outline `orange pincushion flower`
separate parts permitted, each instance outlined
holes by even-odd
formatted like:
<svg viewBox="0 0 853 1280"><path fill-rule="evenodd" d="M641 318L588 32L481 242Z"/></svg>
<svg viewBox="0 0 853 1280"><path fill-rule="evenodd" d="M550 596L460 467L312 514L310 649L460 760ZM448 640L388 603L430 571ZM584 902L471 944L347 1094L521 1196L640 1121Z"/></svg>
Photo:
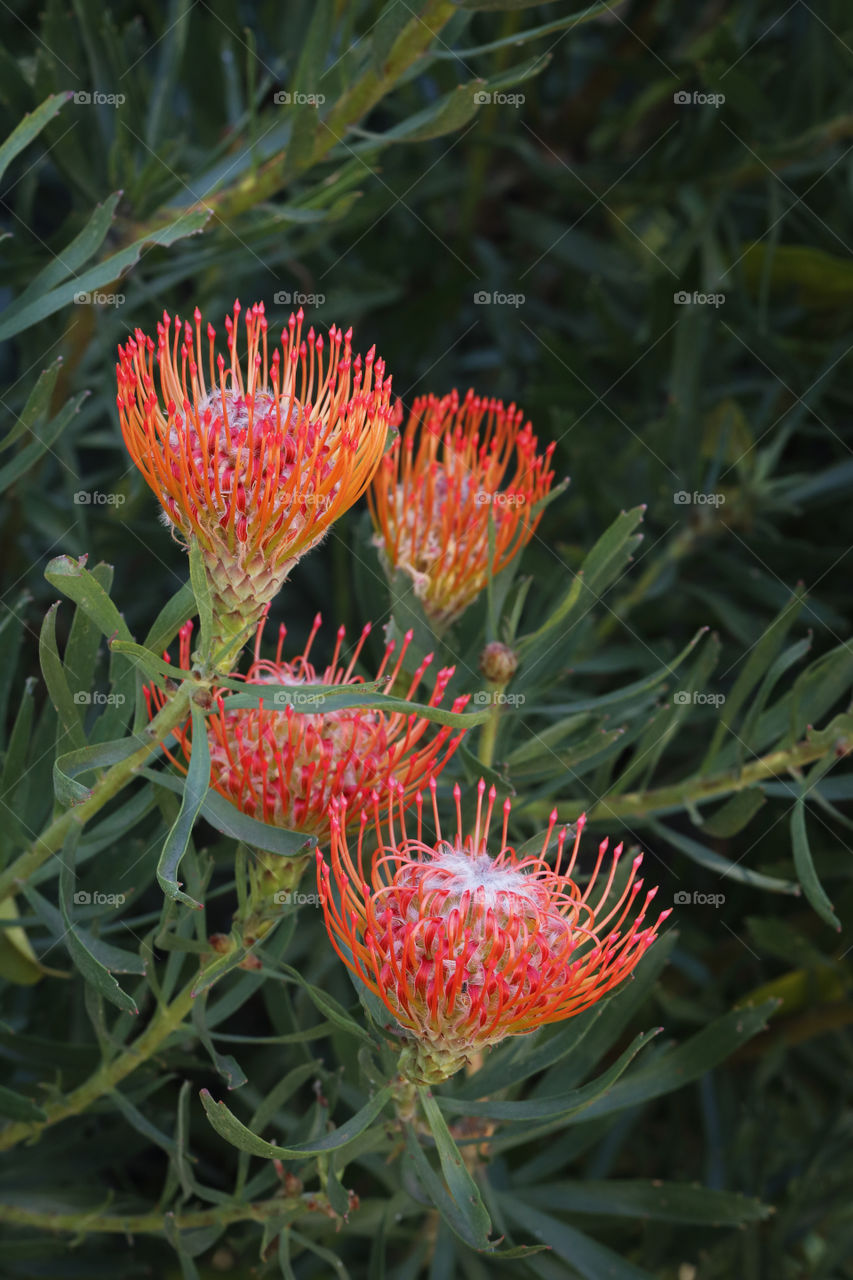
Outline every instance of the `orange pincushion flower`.
<svg viewBox="0 0 853 1280"><path fill-rule="evenodd" d="M215 329L207 324L207 359L203 351L201 311L194 309L194 326L164 313L155 341L138 330L119 350L117 401L123 436L131 457L162 505L165 519L183 540L198 539L212 587L220 641L245 633L279 590L296 561L320 541L332 523L362 496L383 453L394 411L390 403L391 381L372 347L364 360L351 352L351 332L331 327L328 348L311 327L303 339L303 310L291 315L279 350L270 356L263 303L251 305L245 316L247 359L243 367L238 352L240 304L235 302L232 316L226 317L228 358L215 352Z"/></svg>
<svg viewBox="0 0 853 1280"><path fill-rule="evenodd" d="M623 889L611 893L622 845L614 849L603 887L599 875L609 842L600 843L596 865L584 890L572 878L585 819L579 819L572 853L565 870L561 870L566 828L559 833L555 867L545 860L557 820L554 812L539 856L519 857L506 840L511 801L504 801L500 851L493 857L487 848L496 790L491 787L483 814L484 782L479 783L475 831L463 839L459 786L455 787L457 827L454 838L442 838L433 780L429 782L437 842L423 842L423 793L417 796L417 836L407 837L403 806L389 805L386 842L377 795L372 806L376 834L367 844L376 850L368 876L364 868L367 815L363 811L355 859L347 845L345 801L336 805L332 818L330 868L318 853L318 884L330 940L343 961L385 1005L412 1041L401 1058L401 1070L419 1083L437 1083L451 1075L474 1053L513 1035L526 1034L547 1023L565 1019L586 1009L629 975L652 942L669 911L663 911L653 925L644 927L645 913L657 890L649 889L638 912L634 905L643 883L635 878L642 856L635 859Z"/></svg>
<svg viewBox="0 0 853 1280"><path fill-rule="evenodd" d="M475 395L470 389L461 404L456 390L442 398L431 395L417 399L401 437L383 459L368 495L375 535L390 576L399 569L410 576L425 613L440 629L455 621L487 584L490 570L497 575L531 539L542 515L535 509L550 490L554 474L549 468L555 444L539 455L530 423L515 405ZM489 512L495 528L494 558L489 555Z"/></svg>
<svg viewBox="0 0 853 1280"><path fill-rule="evenodd" d="M384 790L393 778L409 798L431 774L442 769L465 733L442 725L430 734L430 722L419 714L377 709L323 709L325 694L316 690L299 695L299 685L328 685L330 695L344 687L364 683L353 671L371 627L367 623L349 660L340 660L345 631L339 627L333 659L321 674L307 660L322 619L318 613L302 655L286 662L281 657L286 628L280 627L275 661L258 658L263 625L259 628L253 663L245 677L246 687L275 684L293 687L293 706L229 709L229 693L221 691L215 695L215 712L207 719L211 766L211 786L244 813L267 824L327 837L330 823L329 807L334 798L349 800L356 813L377 786ZM395 659L395 642L389 641L375 678L392 687L399 674L412 635L408 633ZM438 671L428 706L438 706L455 671L452 667ZM188 764L192 751L191 721L175 732L183 758ZM192 623L186 623L180 634L180 663L185 670L189 666ZM433 657L429 654L417 668L403 697L412 699ZM165 702L164 695L155 689L146 691L151 713ZM451 710L459 713L468 702L469 694L455 698ZM185 773L184 763L167 751L169 758Z"/></svg>

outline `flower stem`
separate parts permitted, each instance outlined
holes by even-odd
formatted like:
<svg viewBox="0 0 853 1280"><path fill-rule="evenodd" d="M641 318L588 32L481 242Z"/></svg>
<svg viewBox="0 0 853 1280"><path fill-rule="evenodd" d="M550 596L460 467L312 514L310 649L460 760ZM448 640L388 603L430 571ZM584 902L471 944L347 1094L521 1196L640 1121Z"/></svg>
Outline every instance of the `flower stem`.
<svg viewBox="0 0 853 1280"><path fill-rule="evenodd" d="M77 1234L112 1233L130 1236L138 1234L164 1234L166 1218L170 1218L173 1228L180 1232L215 1226L225 1226L244 1221L263 1223L280 1215L304 1215L318 1213L333 1216L326 1196L321 1193L307 1193L296 1197L274 1197L258 1203L239 1204L232 1207L217 1206L207 1209L165 1214L161 1212L137 1214L102 1214L88 1210L64 1213L34 1210L11 1204L0 1204L0 1221L12 1225L50 1232L65 1232Z"/></svg>
<svg viewBox="0 0 853 1280"><path fill-rule="evenodd" d="M60 850L73 823L83 826L132 780L139 769L169 733L186 718L195 686L187 682L178 689L144 731L144 736L151 738L134 753L111 767L99 777L86 799L55 817L24 853L0 874L0 903L14 891L18 882L25 881L53 855Z"/></svg>
<svg viewBox="0 0 853 1280"><path fill-rule="evenodd" d="M486 768L491 768L494 758L501 713L501 707L498 695L504 691L507 685L490 682L487 686L487 690L492 696L492 703L488 718L481 727L479 744L479 760Z"/></svg>
<svg viewBox="0 0 853 1280"><path fill-rule="evenodd" d="M666 787L603 798L590 807L578 802L561 806L561 819L572 821L585 811L589 822L617 819L638 819L669 811L679 811L690 806L744 790L763 781L778 779L789 771L823 758L838 749L836 743L802 741L789 748L779 749L744 766L708 776L697 775ZM553 807L553 800L537 800L525 806L523 812L528 816L546 821Z"/></svg>

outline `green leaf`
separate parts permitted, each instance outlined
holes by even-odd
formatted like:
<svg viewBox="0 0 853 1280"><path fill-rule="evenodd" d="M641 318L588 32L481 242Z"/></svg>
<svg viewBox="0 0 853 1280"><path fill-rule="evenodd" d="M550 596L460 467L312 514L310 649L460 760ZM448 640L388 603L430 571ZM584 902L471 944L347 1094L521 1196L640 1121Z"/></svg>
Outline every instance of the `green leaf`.
<svg viewBox="0 0 853 1280"><path fill-rule="evenodd" d="M537 1207L573 1214L600 1215L709 1226L735 1226L767 1219L772 1213L772 1208L758 1200L737 1193L671 1182L614 1179L605 1181L561 1181L533 1188L520 1186L512 1193L526 1203L531 1202Z"/></svg>
<svg viewBox="0 0 853 1280"><path fill-rule="evenodd" d="M144 641L144 647L160 657L185 623L193 617L196 606L192 582L186 582L175 594L161 610Z"/></svg>
<svg viewBox="0 0 853 1280"><path fill-rule="evenodd" d="M391 52L398 38L413 17L413 10L405 0L388 0L372 30L371 45L371 62L374 69L378 74L382 75Z"/></svg>
<svg viewBox="0 0 853 1280"><path fill-rule="evenodd" d="M306 1159L342 1149L368 1128L381 1113L391 1097L391 1087L387 1086L378 1092L349 1120L322 1138L287 1148L268 1143L257 1136L244 1126L222 1102L216 1102L206 1089L201 1090L200 1095L207 1117L217 1133L237 1149L267 1159Z"/></svg>
<svg viewBox="0 0 853 1280"><path fill-rule="evenodd" d="M69 904L73 896L75 880L75 853L82 829L74 823L70 829L62 849L59 889L60 910L66 930L64 939L72 959L87 983L111 1003L123 1011L138 1014L138 1009L133 999L122 989L103 964L86 945L73 923L70 915Z"/></svg>
<svg viewBox="0 0 853 1280"><path fill-rule="evenodd" d="M433 1137L448 1191L459 1214L464 1221L467 1235L475 1242L473 1247L480 1249L488 1248L490 1243L491 1220L483 1202L479 1189L466 1165L462 1156L448 1129L435 1098L429 1089L421 1087L418 1092Z"/></svg>
<svg viewBox="0 0 853 1280"><path fill-rule="evenodd" d="M817 875L812 857L806 828L805 809L805 794L801 794L797 799L791 814L791 836L795 868L805 896L819 916L839 932L842 926L834 912L833 905L823 888Z"/></svg>
<svg viewBox="0 0 853 1280"><path fill-rule="evenodd" d="M123 738L104 743L98 743L64 753L56 758L53 767L53 780L56 799L61 805L73 805L87 798L91 789L75 781L77 776L90 770L113 766L144 746L149 746L153 755L157 748L151 737L129 735Z"/></svg>
<svg viewBox="0 0 853 1280"><path fill-rule="evenodd" d="M51 451L54 444L89 393L85 390L67 402L59 413L43 430L40 436L33 431L34 439L22 449L18 453L12 460L0 469L0 493L6 489L16 481L47 451Z"/></svg>
<svg viewBox="0 0 853 1280"><path fill-rule="evenodd" d="M781 879L754 871L750 868L734 862L711 850L695 840L654 820L649 823L650 828L657 836L685 854L693 862L717 873L722 877L775 893L798 895L799 887L796 882Z"/></svg>
<svg viewBox="0 0 853 1280"><path fill-rule="evenodd" d="M584 1121L611 1114L661 1096L702 1077L766 1027L767 1018L779 1007L779 1000L769 1000L757 1006L735 1009L717 1019L683 1044L655 1057L649 1066L642 1067L617 1084L609 1093L591 1105L581 1116Z"/></svg>
<svg viewBox="0 0 853 1280"><path fill-rule="evenodd" d="M543 1097L521 1101L507 1101L495 1099L480 1101L443 1097L438 1100L443 1110L456 1114L485 1116L510 1122L529 1122L574 1117L610 1090L640 1050L661 1032L662 1028L656 1028L648 1032L639 1034L611 1067L597 1079L584 1086L559 1096Z"/></svg>
<svg viewBox="0 0 853 1280"><path fill-rule="evenodd" d="M11 161L36 137L49 122L73 96L71 90L47 97L34 111L26 115L0 147L0 177L2 177Z"/></svg>
<svg viewBox="0 0 853 1280"><path fill-rule="evenodd" d="M192 718L193 748L184 786L180 809L177 817L164 842L157 868L157 880L167 897L181 902L195 909L202 910L202 905L182 891L176 877L179 866L188 846L193 827L208 793L210 782L210 753L205 714L194 702L191 709Z"/></svg>
<svg viewBox="0 0 853 1280"><path fill-rule="evenodd" d="M208 664L212 656L213 626L213 610L211 586L204 562L202 550L196 538L191 536L188 548L191 586L200 625L200 649L203 660Z"/></svg>
<svg viewBox="0 0 853 1280"><path fill-rule="evenodd" d="M47 1116L43 1109L28 1098L4 1086L0 1086L0 1115L14 1121L33 1122L41 1122L46 1120Z"/></svg>
<svg viewBox="0 0 853 1280"><path fill-rule="evenodd" d="M32 431L48 411L56 382L62 363L62 358L58 357L53 363L40 374L15 425L0 443L0 450L9 447L27 431Z"/></svg>
<svg viewBox="0 0 853 1280"><path fill-rule="evenodd" d="M72 600L90 616L103 635L109 638L116 636L125 641L131 641L131 635L123 618L105 590L94 574L85 568L86 555L77 560L64 555L51 560L45 571L46 580Z"/></svg>
<svg viewBox="0 0 853 1280"><path fill-rule="evenodd" d="M240 812L233 804L218 792L211 788L204 799L199 814L218 831L253 848L287 857L298 857L309 853L317 844L317 837L305 833L268 825ZM169 773L147 769L139 769L140 775L178 795L183 795L185 791L185 780Z"/></svg>
<svg viewBox="0 0 853 1280"><path fill-rule="evenodd" d="M0 340L5 340L46 318L72 302L78 293L90 293L117 280L138 261L144 250L151 246L168 247L184 237L197 234L203 229L211 215L211 209L202 209L183 213L173 222L147 233L140 239L76 277L36 299L21 305L18 301L7 308L0 323Z"/></svg>
<svg viewBox="0 0 853 1280"><path fill-rule="evenodd" d="M651 1273L636 1266L574 1228L538 1210L510 1195L499 1195L499 1203L505 1214L527 1233L547 1245L577 1273L589 1280L655 1280Z"/></svg>
<svg viewBox="0 0 853 1280"><path fill-rule="evenodd" d="M752 787L736 793L720 808L703 821L701 828L705 833L715 838L730 838L745 828L767 801L760 787Z"/></svg>
<svg viewBox="0 0 853 1280"><path fill-rule="evenodd" d="M111 227L117 205L123 193L119 191L109 196L103 204L98 205L83 230L36 274L16 300L15 305L19 306L31 300L37 299L74 273L97 252Z"/></svg>
<svg viewBox="0 0 853 1280"><path fill-rule="evenodd" d="M723 710L700 769L701 773L707 773L727 733L732 733L738 715L752 690L759 684L778 655L787 633L803 606L806 591L799 586L777 616L750 651L743 668L725 702Z"/></svg>
<svg viewBox="0 0 853 1280"><path fill-rule="evenodd" d="M47 610L39 636L39 661L50 699L57 711L63 735L69 739L76 749L84 749L86 740L81 721L80 707L70 690L56 644L56 615L59 605L55 603Z"/></svg>

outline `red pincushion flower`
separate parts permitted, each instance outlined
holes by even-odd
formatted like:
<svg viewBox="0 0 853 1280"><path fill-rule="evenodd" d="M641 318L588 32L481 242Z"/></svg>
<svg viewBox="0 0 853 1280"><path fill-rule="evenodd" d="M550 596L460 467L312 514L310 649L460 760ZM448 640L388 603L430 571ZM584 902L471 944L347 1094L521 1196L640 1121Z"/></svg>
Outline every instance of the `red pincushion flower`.
<svg viewBox="0 0 853 1280"><path fill-rule="evenodd" d="M548 494L555 474L549 469L554 443L539 455L530 423L515 405L475 395L470 389L461 404L456 390L442 398L431 395L417 399L401 437L383 459L368 494L376 541L391 577L398 569L410 576L427 615L438 630L454 622L487 584L490 572L497 575L532 538L542 513L535 509ZM489 546L489 513L494 521L494 555Z"/></svg>
<svg viewBox="0 0 853 1280"><path fill-rule="evenodd" d="M324 837L329 833L330 803L336 798L348 800L356 813L376 787L384 790L392 778L409 798L431 774L443 769L465 732L441 725L432 733L429 720L417 714L377 709L323 709L324 694L316 690L299 695L299 686L319 684L335 690L364 683L353 671L371 627L366 624L349 660L340 659L346 630L339 628L332 662L319 674L308 660L322 618L317 614L303 654L287 662L281 658L286 629L280 626L275 661L259 659L259 651L263 625L259 628L253 664L244 678L247 685L279 684L293 687L294 706L229 709L229 693L220 691L215 696L216 711L207 719L211 766L211 786L244 813L268 824ZM399 676L412 633L408 633L395 657L395 643L389 641L375 678L391 687ZM455 671L453 667L439 670L427 705L438 706ZM419 665L402 696L412 700L433 657L429 654ZM175 732L183 759L188 764L192 751L191 721ZM183 669L189 668L192 624L188 622L180 632L180 661ZM148 690L150 712L162 705L166 697L157 690ZM469 694L456 697L451 710L459 712L468 704ZM186 765L168 750L167 756L185 773Z"/></svg>
<svg viewBox="0 0 853 1280"><path fill-rule="evenodd" d="M262 303L251 305L245 316L247 359L242 367L238 351L240 304L235 302L232 317L226 317L228 358L215 354L215 329L207 324L207 359L203 351L201 311L194 309L194 327L164 313L155 341L139 330L119 350L117 401L123 436L131 457L162 505L165 519L184 540L197 539L211 581L220 642L246 633L281 587L294 563L321 540L331 524L363 494L380 460L395 412L390 402L391 381L372 347L364 360L351 352L351 331L330 328L328 350L312 327L303 339L303 310L291 315L282 339L283 351L268 352L268 324Z"/></svg>
<svg viewBox="0 0 853 1280"><path fill-rule="evenodd" d="M540 855L521 857L506 843L511 801L505 800L499 853L493 857L487 849L496 791L491 787L483 814L484 782L479 783L475 831L463 839L459 786L454 787L457 822L455 837L443 839L437 808L435 781L431 780L432 812L437 838L435 844L423 842L423 792L417 796L417 836L407 837L403 804L390 804L385 839L378 796L373 797L374 836L364 848L368 814L363 811L355 859L347 845L347 803L336 804L332 819L330 868L318 852L318 884L330 940L343 961L385 1005L412 1041L401 1058L401 1071L420 1083L437 1083L451 1075L475 1053L511 1035L526 1034L547 1023L565 1019L585 1010L630 974L670 912L665 909L652 926L644 926L645 913L657 890L649 889L638 912L634 906L643 882L636 878L641 856L635 859L623 889L612 892L622 844L613 851L603 886L599 875L609 842L600 843L597 860L585 890L573 878L585 818L579 819L569 864L561 870L566 828L559 832L555 867L545 860L557 820L553 812ZM372 866L366 875L364 858L375 847Z"/></svg>

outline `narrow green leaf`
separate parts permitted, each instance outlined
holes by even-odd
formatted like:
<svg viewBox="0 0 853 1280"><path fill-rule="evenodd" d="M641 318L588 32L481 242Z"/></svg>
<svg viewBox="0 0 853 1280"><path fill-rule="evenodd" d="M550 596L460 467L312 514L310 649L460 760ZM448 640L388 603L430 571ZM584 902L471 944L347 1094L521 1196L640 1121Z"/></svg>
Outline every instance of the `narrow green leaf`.
<svg viewBox="0 0 853 1280"><path fill-rule="evenodd" d="M56 382L62 363L62 358L58 357L51 365L40 374L15 425L0 443L0 450L10 446L26 432L33 430L48 411Z"/></svg>
<svg viewBox="0 0 853 1280"><path fill-rule="evenodd" d="M182 213L175 221L148 233L130 245L74 278L38 298L21 305L14 303L7 308L0 323L0 340L5 340L46 318L72 302L76 294L94 292L103 286L114 282L136 263L144 251L150 246L168 247L184 237L197 234L203 229L211 215L211 209L200 209Z"/></svg>
<svg viewBox="0 0 853 1280"><path fill-rule="evenodd" d="M76 750L85 748L86 740L82 724L80 706L71 693L56 644L56 614L59 607L58 602L49 608L44 619L39 638L39 661L49 696L58 714L61 728Z"/></svg>
<svg viewBox="0 0 853 1280"><path fill-rule="evenodd" d="M90 219L77 236L47 263L30 281L26 288L14 301L17 306L38 298L73 274L98 251L111 227L117 205L123 193L119 191L109 196L102 204L97 205Z"/></svg>
<svg viewBox="0 0 853 1280"><path fill-rule="evenodd" d="M187 581L175 594L161 610L144 641L144 647L160 657L177 634L181 626L193 617L196 605L192 583Z"/></svg>
<svg viewBox="0 0 853 1280"><path fill-rule="evenodd" d="M735 1226L767 1219L772 1213L771 1207L756 1199L737 1193L673 1182L613 1179L605 1181L560 1181L537 1187L520 1186L512 1193L526 1203L532 1202L535 1207L572 1214L600 1215L709 1226Z"/></svg>
<svg viewBox="0 0 853 1280"><path fill-rule="evenodd" d="M200 626L200 648L202 657L206 664L210 662L212 655L213 621L213 610L211 586L204 562L202 550L196 538L192 537L189 541L189 555L190 581Z"/></svg>
<svg viewBox="0 0 853 1280"><path fill-rule="evenodd" d="M586 1280L655 1280L651 1273L634 1265L615 1252L566 1224L509 1195L500 1195L499 1202L506 1215L527 1233L548 1246Z"/></svg>
<svg viewBox="0 0 853 1280"><path fill-rule="evenodd" d="M238 1149L266 1159L305 1159L339 1150L347 1145L368 1128L381 1113L391 1097L391 1088L387 1086L374 1095L365 1106L348 1121L322 1138L285 1148L264 1141L244 1126L222 1102L216 1102L205 1088L199 1094L207 1116L212 1126L221 1136Z"/></svg>
<svg viewBox="0 0 853 1280"><path fill-rule="evenodd" d="M538 1098L522 1101L505 1101L496 1099L481 1101L471 1101L467 1099L440 1097L439 1102L442 1109L452 1114L479 1115L512 1122L526 1122L548 1120L577 1115L610 1090L642 1048L658 1035L663 1028L656 1028L648 1032L639 1034L611 1067L596 1080L560 1096Z"/></svg>
<svg viewBox="0 0 853 1280"><path fill-rule="evenodd" d="M210 754L205 714L196 704L192 704L193 749L186 777L180 809L177 817L165 840L157 868L157 880L167 897L181 902L200 911L203 906L182 891L176 877L180 863L186 851L194 824L208 793L210 782Z"/></svg>
<svg viewBox="0 0 853 1280"><path fill-rule="evenodd" d="M433 1137L448 1191L464 1221L477 1249L489 1248L491 1221L478 1188L459 1150L448 1129L435 1098L429 1089L421 1087L418 1092Z"/></svg>
<svg viewBox="0 0 853 1280"><path fill-rule="evenodd" d="M69 906L74 891L75 877L74 865L77 846L82 829L75 824L70 829L62 850L59 889L60 909L66 930L64 939L72 959L87 983L111 1003L121 1010L135 1014L139 1012L134 1001L119 985L106 968L87 947L74 925L70 915Z"/></svg>
<svg viewBox="0 0 853 1280"><path fill-rule="evenodd" d="M67 402L56 416L41 430L41 434L37 435L34 430L30 432L35 438L16 454L12 460L0 469L0 492L5 490L22 476L45 452L50 450L71 419L77 412L89 393L85 390Z"/></svg>
<svg viewBox="0 0 853 1280"><path fill-rule="evenodd" d="M4 1086L0 1086L0 1115L14 1121L35 1122L40 1122L47 1119L46 1114L42 1108L28 1098Z"/></svg>
<svg viewBox="0 0 853 1280"><path fill-rule="evenodd" d="M734 862L711 850L697 841L656 821L650 821L649 827L657 836L682 852L693 862L717 873L722 877L776 893L798 895L799 887L796 882L781 879L754 871L750 868Z"/></svg>
<svg viewBox="0 0 853 1280"><path fill-rule="evenodd" d="M94 573L85 568L86 555L77 560L64 555L51 560L45 571L46 580L72 600L90 616L103 635L109 638L116 636L125 641L131 641L131 635L123 618Z"/></svg>
<svg viewBox="0 0 853 1280"><path fill-rule="evenodd" d="M834 912L832 904L821 884L814 866L807 834L805 812L805 795L799 795L791 814L791 835L795 868L805 896L820 917L839 932L842 926Z"/></svg>
<svg viewBox="0 0 853 1280"><path fill-rule="evenodd" d="M34 111L25 116L0 147L0 178L4 174L6 169L13 159L30 143L73 96L70 90L47 97Z"/></svg>
<svg viewBox="0 0 853 1280"><path fill-rule="evenodd" d="M769 1000L757 1006L735 1009L715 1020L683 1044L655 1057L651 1064L636 1071L615 1085L611 1091L590 1106L582 1115L584 1122L634 1106L673 1091L703 1076L766 1027L767 1019L779 1006L779 1000Z"/></svg>
<svg viewBox="0 0 853 1280"><path fill-rule="evenodd" d="M715 838L730 838L745 828L767 801L760 787L752 787L736 793L720 808L703 821L701 828L705 833Z"/></svg>

